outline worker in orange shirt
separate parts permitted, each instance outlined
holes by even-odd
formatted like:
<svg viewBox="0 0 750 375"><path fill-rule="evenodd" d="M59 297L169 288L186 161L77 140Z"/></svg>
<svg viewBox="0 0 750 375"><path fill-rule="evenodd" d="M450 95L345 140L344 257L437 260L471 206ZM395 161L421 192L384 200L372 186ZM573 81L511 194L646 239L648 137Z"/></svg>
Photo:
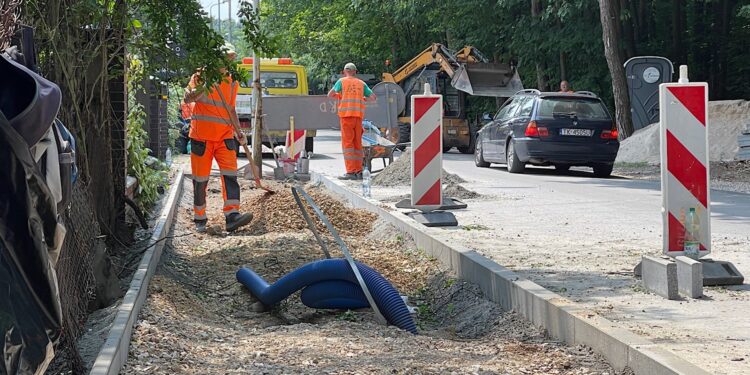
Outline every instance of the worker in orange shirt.
<svg viewBox="0 0 750 375"><path fill-rule="evenodd" d="M233 81L226 69L222 68L221 73L225 75L224 81L209 88L205 88L199 72L193 75L185 94L184 103L194 103L189 136L191 140L191 165L194 190L194 219L198 233L206 232L207 217L206 212L206 192L213 161L215 158L220 170L224 203L223 207L226 223L226 230L231 232L252 221L252 213L240 214L240 188L237 178L237 152L241 144L246 144L247 140L244 134L235 134L231 121L238 119L235 109L239 83ZM224 45L224 50L227 58L233 60L237 56L230 45Z"/></svg>
<svg viewBox="0 0 750 375"><path fill-rule="evenodd" d="M338 178L345 180L357 180L362 179L362 172L364 155L361 138L363 133L362 121L365 113L365 100L376 101L376 96L368 86L361 80L355 77L357 69L354 63L346 63L343 72L344 77L338 80L334 86L329 92L328 96L339 100L337 112L340 119L342 146L346 170L346 174Z"/></svg>
<svg viewBox="0 0 750 375"><path fill-rule="evenodd" d="M564 80L560 82L560 88L559 92L562 93L574 93L574 92L571 88L570 90L570 85L568 81L566 80Z"/></svg>

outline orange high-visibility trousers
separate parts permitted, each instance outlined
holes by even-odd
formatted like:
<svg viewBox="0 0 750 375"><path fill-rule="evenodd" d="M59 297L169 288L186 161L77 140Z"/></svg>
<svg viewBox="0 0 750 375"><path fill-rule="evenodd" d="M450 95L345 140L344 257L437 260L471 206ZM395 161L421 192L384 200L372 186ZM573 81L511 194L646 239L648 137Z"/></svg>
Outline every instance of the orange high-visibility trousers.
<svg viewBox="0 0 750 375"><path fill-rule="evenodd" d="M362 136L363 132L362 123L362 118L358 117L340 117L342 147L346 170L350 174L362 172L364 153L362 145Z"/></svg>
<svg viewBox="0 0 750 375"><path fill-rule="evenodd" d="M223 209L225 216L239 212L240 200L240 189L237 178L237 151L240 144L235 138L218 141L204 141L191 139L191 166L193 178L194 194L194 220L199 221L206 220L206 192L213 159L217 161L220 171L224 204Z"/></svg>

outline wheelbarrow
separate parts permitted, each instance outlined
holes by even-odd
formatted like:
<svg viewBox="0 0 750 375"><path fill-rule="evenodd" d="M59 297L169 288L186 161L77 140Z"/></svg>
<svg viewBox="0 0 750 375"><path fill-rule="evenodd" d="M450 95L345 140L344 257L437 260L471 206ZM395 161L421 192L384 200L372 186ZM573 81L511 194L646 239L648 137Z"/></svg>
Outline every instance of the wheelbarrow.
<svg viewBox="0 0 750 375"><path fill-rule="evenodd" d="M407 145L409 144L398 144L394 143L388 139L381 136L381 131L369 121L365 120L363 123L364 132L362 136L362 142L364 154L364 164L371 173L379 172L392 163L394 159L393 155L394 151L400 146ZM383 168L374 171L372 165L372 160L380 158L383 162Z"/></svg>

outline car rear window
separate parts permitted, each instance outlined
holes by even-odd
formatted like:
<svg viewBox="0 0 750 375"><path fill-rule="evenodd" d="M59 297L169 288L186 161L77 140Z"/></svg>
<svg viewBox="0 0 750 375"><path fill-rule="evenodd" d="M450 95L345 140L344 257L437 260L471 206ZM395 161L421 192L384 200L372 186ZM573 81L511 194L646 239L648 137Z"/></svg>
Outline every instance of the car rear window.
<svg viewBox="0 0 750 375"><path fill-rule="evenodd" d="M602 102L598 100L579 98L543 98L540 102L537 116L543 117L569 116L574 115L579 118L586 119L610 119L609 115Z"/></svg>
<svg viewBox="0 0 750 375"><path fill-rule="evenodd" d="M297 74L293 72L261 72L261 85L265 88L297 88L298 82ZM247 88L252 86L252 76L247 82L241 83L241 87Z"/></svg>

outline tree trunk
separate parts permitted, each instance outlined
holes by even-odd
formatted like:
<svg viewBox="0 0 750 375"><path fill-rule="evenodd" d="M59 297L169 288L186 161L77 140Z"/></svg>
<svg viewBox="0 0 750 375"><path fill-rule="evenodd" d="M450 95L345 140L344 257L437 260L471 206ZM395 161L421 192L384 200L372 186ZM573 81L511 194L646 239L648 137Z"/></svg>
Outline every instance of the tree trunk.
<svg viewBox="0 0 750 375"><path fill-rule="evenodd" d="M629 59L637 54L636 49L634 25L634 15L631 11L631 0L620 0L620 15L626 14L630 15L625 21L620 21L622 25L622 31L625 41L624 45L625 51L625 60Z"/></svg>
<svg viewBox="0 0 750 375"><path fill-rule="evenodd" d="M616 10L613 6L612 0L599 0L600 16L602 27L602 35L605 52L605 55L612 79L612 83L616 112L616 120L621 139L629 137L633 132L633 126L631 120L630 106L625 73L618 46L616 14Z"/></svg>
<svg viewBox="0 0 750 375"><path fill-rule="evenodd" d="M672 55L673 61L678 63L675 65L686 64L685 53L682 43L682 35L684 30L683 17L683 13L684 7L683 0L673 0L672 19Z"/></svg>
<svg viewBox="0 0 750 375"><path fill-rule="evenodd" d="M541 91L547 91L548 87L547 77L545 75L545 65L543 61L537 61L536 65L537 79L537 88ZM542 0L531 0L531 11L533 19L538 19L541 14L543 3L542 5Z"/></svg>
<svg viewBox="0 0 750 375"><path fill-rule="evenodd" d="M567 80L567 69L566 58L565 54L562 50L559 55L560 59L560 80Z"/></svg>

